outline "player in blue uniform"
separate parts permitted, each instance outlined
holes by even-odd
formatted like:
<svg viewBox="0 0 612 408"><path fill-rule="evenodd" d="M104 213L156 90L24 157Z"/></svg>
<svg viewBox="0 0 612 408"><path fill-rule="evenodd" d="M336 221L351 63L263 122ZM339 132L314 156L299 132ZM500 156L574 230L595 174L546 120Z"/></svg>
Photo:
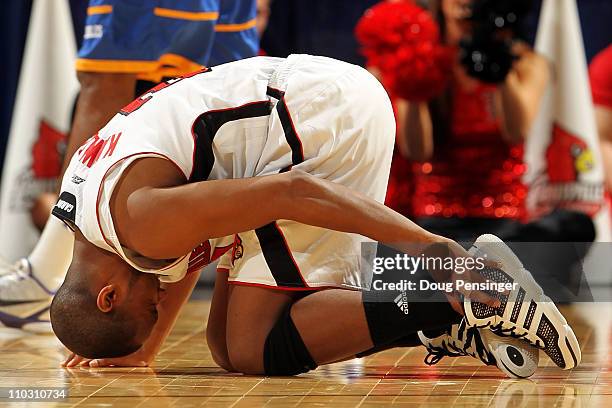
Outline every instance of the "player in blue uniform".
<svg viewBox="0 0 612 408"><path fill-rule="evenodd" d="M191 72L205 66L216 65L256 55L259 43L256 28L256 9L254 1L202 0L163 1L153 2L144 0L128 2L117 0L92 0L89 7L83 44L79 52L76 67L79 72L120 73L135 74L137 78L157 82L163 77L171 77Z"/></svg>
<svg viewBox="0 0 612 408"><path fill-rule="evenodd" d="M81 144L109 121L116 112L164 78L182 75L202 68L254 56L259 49L256 21L256 0L91 0L89 4L83 41L76 64L77 74L81 87L65 157L70 158ZM42 236L32 253L0 271L0 324L35 331L50 331L48 311L52 296L63 280L72 257L59 255L65 253L58 248L72 245L73 237L58 220L52 219L45 226ZM51 203L42 213L47 217L56 198L39 198L39 203Z"/></svg>

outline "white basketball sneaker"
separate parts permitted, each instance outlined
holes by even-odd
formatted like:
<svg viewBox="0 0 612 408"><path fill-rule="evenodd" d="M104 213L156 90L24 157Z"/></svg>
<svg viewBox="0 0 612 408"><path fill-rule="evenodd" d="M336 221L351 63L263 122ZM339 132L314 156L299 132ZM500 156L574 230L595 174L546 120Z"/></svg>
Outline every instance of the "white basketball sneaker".
<svg viewBox="0 0 612 408"><path fill-rule="evenodd" d="M528 378L534 374L538 366L539 354L538 349L521 340L508 337L497 336L487 329L481 329L467 326L464 318L460 324L455 324L433 337L428 337L424 332L418 331L419 338L429 353L425 359L425 363L429 365L437 364L444 357L471 356L480 360L486 365L491 366L495 365L510 378Z"/></svg>
<svg viewBox="0 0 612 408"><path fill-rule="evenodd" d="M570 369L578 365L581 360L580 346L572 329L550 298L545 295L543 291L510 248L500 239L493 235L487 234L479 237L469 251L472 256L485 258L498 263L501 269L487 268L479 272L489 281L510 283L514 284L512 290L506 293L490 293L500 300L501 304L497 309L478 302L471 302L468 298L464 302L465 316L468 326L482 328L486 327L498 335L519 338L542 350L561 368Z"/></svg>
<svg viewBox="0 0 612 408"><path fill-rule="evenodd" d="M42 284L34 275L27 259L19 259L13 266L0 260L0 325L29 331L46 333L52 332L49 317L49 309L54 292Z"/></svg>

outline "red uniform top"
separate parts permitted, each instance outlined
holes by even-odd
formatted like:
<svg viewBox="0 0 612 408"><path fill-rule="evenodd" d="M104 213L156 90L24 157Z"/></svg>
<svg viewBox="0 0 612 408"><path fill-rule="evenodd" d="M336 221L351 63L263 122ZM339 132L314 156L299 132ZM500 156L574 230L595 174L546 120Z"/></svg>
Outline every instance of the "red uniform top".
<svg viewBox="0 0 612 408"><path fill-rule="evenodd" d="M394 151L386 197L385 204L394 210L407 217L412 217L413 213L412 208L413 204L414 184L412 178L413 171L411 162L404 158L396 147Z"/></svg>
<svg viewBox="0 0 612 408"><path fill-rule="evenodd" d="M590 82L591 86L594 104L610 109L612 109L612 44L595 56L589 67ZM606 196L610 204L610 210L612 215L612 191L608 189Z"/></svg>
<svg viewBox="0 0 612 408"><path fill-rule="evenodd" d="M612 44L596 56L591 63L589 70L592 91L594 103L597 105L601 105L612 109Z"/></svg>
<svg viewBox="0 0 612 408"><path fill-rule="evenodd" d="M445 140L434 143L434 156L432 161L415 165L415 179L414 210L416 217L455 217L508 218L519 219L525 215L524 203L527 190L521 179L525 170L522 145L510 146L502 138L499 118L495 116L494 104L495 86L480 84L473 90L467 91L454 84L453 91L452 113L449 134L445 135Z"/></svg>
<svg viewBox="0 0 612 408"><path fill-rule="evenodd" d="M413 201L414 185L412 175L413 171L411 162L403 157L396 142L394 150L385 202L386 205L399 213L407 217L412 217L413 213L412 209ZM392 89L388 87L387 81L383 80L383 84L389 93L393 106L394 113L397 119L397 108L396 104L397 98ZM403 125L396 121L396 127ZM397 129L396 135L399 135L400 129Z"/></svg>

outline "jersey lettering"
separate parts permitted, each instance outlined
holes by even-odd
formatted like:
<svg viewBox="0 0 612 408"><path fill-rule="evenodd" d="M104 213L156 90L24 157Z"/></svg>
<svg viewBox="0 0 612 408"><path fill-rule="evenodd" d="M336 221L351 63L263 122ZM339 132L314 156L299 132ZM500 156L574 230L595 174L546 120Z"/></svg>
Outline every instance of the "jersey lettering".
<svg viewBox="0 0 612 408"><path fill-rule="evenodd" d="M56 203L56 207L69 213L74 209L74 206L71 204L63 200L59 200L57 204Z"/></svg>
<svg viewBox="0 0 612 408"><path fill-rule="evenodd" d="M115 149L121 135L121 132L112 135L111 136L104 145L108 145L108 147L103 157L103 158L108 157L112 155Z"/></svg>
<svg viewBox="0 0 612 408"><path fill-rule="evenodd" d="M161 83L156 86L137 98L129 104L122 108L119 113L126 116L132 113L137 110L143 105L151 99L155 93L160 91L165 88L186 78L190 78L198 74L211 71L209 68L204 68L202 69L183 76L177 77Z"/></svg>
<svg viewBox="0 0 612 408"><path fill-rule="evenodd" d="M77 153L79 156L79 161L90 168L94 164L101 158L110 157L114 151L122 133L120 132L110 136L107 140L100 139L98 132L87 142L86 146L83 146Z"/></svg>

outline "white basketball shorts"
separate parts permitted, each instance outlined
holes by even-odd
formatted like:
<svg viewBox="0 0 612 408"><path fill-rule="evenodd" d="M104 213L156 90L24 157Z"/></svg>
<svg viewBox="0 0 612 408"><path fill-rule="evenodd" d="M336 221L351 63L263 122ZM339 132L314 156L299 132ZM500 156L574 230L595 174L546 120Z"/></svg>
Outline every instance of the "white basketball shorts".
<svg viewBox="0 0 612 408"><path fill-rule="evenodd" d="M348 187L380 202L384 202L395 138L395 119L388 95L377 79L363 68L324 57L295 55L289 57L271 78L267 92L277 104L270 118L268 138L278 138L279 142L288 144L287 154L292 154L294 168L300 169L313 175ZM285 220L280 220L252 231L236 234L233 250L229 251L221 258L218 269L229 269L229 283L269 287L285 290L313 290L331 287L358 289L363 287L361 275L361 244L370 240L358 235L333 231ZM273 159L259 175L278 173L279 167Z"/></svg>

